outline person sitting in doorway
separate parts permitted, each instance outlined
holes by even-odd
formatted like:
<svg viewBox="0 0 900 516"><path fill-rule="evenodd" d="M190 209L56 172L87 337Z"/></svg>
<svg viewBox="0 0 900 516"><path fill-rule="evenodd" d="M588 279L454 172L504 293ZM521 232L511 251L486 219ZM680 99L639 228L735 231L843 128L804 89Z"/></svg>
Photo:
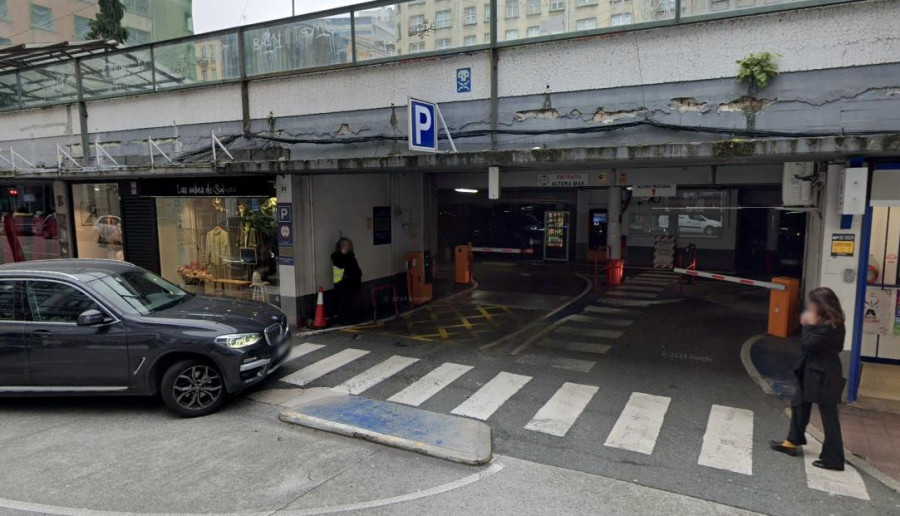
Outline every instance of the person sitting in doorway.
<svg viewBox="0 0 900 516"><path fill-rule="evenodd" d="M333 267L333 277L335 297L335 311L333 319L336 324L352 324L354 304L357 292L361 289L361 282L362 272L359 266L353 250L353 244L350 239L342 237L338 241L331 256Z"/></svg>

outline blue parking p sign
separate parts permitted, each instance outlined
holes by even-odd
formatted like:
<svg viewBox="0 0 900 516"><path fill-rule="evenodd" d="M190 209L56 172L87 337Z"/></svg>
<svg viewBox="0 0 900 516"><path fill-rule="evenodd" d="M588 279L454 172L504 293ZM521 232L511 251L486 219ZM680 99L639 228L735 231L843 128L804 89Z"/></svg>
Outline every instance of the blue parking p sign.
<svg viewBox="0 0 900 516"><path fill-rule="evenodd" d="M437 113L436 104L410 98L408 107L409 115L409 150L436 152L438 148Z"/></svg>

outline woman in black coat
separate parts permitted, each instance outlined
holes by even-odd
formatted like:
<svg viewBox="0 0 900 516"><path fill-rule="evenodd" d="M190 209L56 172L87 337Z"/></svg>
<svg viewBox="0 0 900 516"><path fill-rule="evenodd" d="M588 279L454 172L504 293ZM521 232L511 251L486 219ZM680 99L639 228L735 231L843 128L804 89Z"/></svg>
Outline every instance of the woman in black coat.
<svg viewBox="0 0 900 516"><path fill-rule="evenodd" d="M360 290L362 273L354 253L352 241L347 238L340 238L336 244L335 249L331 256L333 267L333 277L335 296L335 313L334 317L336 321L345 324L352 322L352 313L356 293Z"/></svg>
<svg viewBox="0 0 900 516"><path fill-rule="evenodd" d="M845 383L839 354L842 350L845 336L844 315L835 293L827 288L818 288L810 292L806 308L801 317L802 331L802 357L794 371L798 381L798 389L791 402L792 410L790 429L787 439L783 441L771 441L770 445L775 450L793 456L797 455L797 447L806 444L805 431L810 418L812 403L818 405L824 429L825 437L819 459L813 462L814 466L825 469L844 470L844 455L838 409Z"/></svg>

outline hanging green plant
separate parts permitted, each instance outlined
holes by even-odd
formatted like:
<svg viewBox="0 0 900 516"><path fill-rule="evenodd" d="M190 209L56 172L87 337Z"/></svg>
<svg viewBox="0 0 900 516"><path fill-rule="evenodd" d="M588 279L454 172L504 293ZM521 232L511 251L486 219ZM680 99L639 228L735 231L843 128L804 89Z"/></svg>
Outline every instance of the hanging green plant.
<svg viewBox="0 0 900 516"><path fill-rule="evenodd" d="M751 53L741 60L735 61L739 66L739 71L737 76L737 80L748 83L751 91L758 91L763 89L767 86L771 79L778 75L777 65L774 63L777 55L769 52L760 52L758 53Z"/></svg>

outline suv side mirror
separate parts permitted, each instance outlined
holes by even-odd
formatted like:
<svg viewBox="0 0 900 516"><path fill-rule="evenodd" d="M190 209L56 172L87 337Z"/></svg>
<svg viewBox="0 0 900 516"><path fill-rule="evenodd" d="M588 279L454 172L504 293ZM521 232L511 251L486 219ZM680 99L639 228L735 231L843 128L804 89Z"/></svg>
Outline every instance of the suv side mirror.
<svg viewBox="0 0 900 516"><path fill-rule="evenodd" d="M98 325L104 323L105 317L103 313L99 311L94 309L90 309L80 314L77 319L77 326L93 326Z"/></svg>

